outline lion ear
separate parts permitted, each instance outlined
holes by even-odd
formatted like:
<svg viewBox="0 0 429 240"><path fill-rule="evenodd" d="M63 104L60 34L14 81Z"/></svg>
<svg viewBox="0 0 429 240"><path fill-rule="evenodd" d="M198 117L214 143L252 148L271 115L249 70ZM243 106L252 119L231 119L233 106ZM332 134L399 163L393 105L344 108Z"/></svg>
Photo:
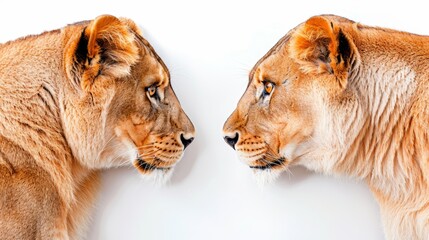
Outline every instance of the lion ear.
<svg viewBox="0 0 429 240"><path fill-rule="evenodd" d="M301 66L301 68L305 73L328 74L333 74L338 80L341 87L345 87L347 83L347 76L348 72L355 48L354 44L350 40L344 33L342 29L336 24L323 17L316 16L309 19L294 32L290 41L289 50L291 57L297 61Z"/></svg>
<svg viewBox="0 0 429 240"><path fill-rule="evenodd" d="M134 33L127 22L123 22L114 16L108 15L102 15L93 20L89 24L84 30L77 45L74 58L77 63L80 74L80 84L83 90L90 90L95 81L102 81L108 79L124 77L130 73L131 66L139 59L139 49L135 41Z"/></svg>

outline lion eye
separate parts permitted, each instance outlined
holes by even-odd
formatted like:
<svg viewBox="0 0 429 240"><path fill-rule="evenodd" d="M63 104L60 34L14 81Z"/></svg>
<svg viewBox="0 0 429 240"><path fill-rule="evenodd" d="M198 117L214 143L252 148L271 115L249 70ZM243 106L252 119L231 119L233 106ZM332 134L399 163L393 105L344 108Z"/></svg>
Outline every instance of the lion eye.
<svg viewBox="0 0 429 240"><path fill-rule="evenodd" d="M267 83L263 86L265 87L265 92L269 94L271 94L273 88L273 84L271 83Z"/></svg>
<svg viewBox="0 0 429 240"><path fill-rule="evenodd" d="M274 88L274 84L272 82L268 81L264 81L263 83L264 85L263 96L267 96L271 94Z"/></svg>
<svg viewBox="0 0 429 240"><path fill-rule="evenodd" d="M148 87L146 90L149 97L154 99L159 100L158 91L158 90L157 86L150 86L152 87Z"/></svg>
<svg viewBox="0 0 429 240"><path fill-rule="evenodd" d="M154 87L147 88L149 89L147 90L149 94L150 97L153 97L156 93L156 87L152 86Z"/></svg>

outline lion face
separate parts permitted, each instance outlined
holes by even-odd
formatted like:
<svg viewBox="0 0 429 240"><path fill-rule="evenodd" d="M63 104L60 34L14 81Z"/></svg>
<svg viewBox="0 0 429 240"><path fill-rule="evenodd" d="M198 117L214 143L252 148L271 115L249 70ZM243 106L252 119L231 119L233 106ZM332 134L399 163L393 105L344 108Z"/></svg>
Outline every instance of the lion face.
<svg viewBox="0 0 429 240"><path fill-rule="evenodd" d="M300 73L297 65L286 55L275 53L265 59L252 71L247 89L240 100L236 109L224 124L225 141L235 149L240 159L257 173L268 172L276 174L284 170L289 163L295 159L295 149L304 143L310 138L313 131L316 117L314 113L314 100L311 94L311 79Z"/></svg>
<svg viewBox="0 0 429 240"><path fill-rule="evenodd" d="M274 178L290 164L304 162L310 159L318 159L323 153L323 141L325 130L330 127L326 125L327 114L334 108L340 94L344 92L344 83L347 73L351 51L351 46L347 37L340 32L336 26L325 19L312 19L292 30L283 38L258 62L250 73L248 86L237 107L225 123L223 128L225 141L234 148L240 159L252 169L257 176L263 176L264 180ZM336 49L330 45L337 47L343 49Z"/></svg>
<svg viewBox="0 0 429 240"><path fill-rule="evenodd" d="M84 27L77 39L70 40L69 55L66 56L66 68L72 83L80 83L78 99L79 104L73 103L67 107L72 113L66 115L74 115L66 126L74 126L67 133L71 147L83 164L91 168L103 168L124 165L131 163L144 175L160 177L160 180L166 180L177 162L182 158L184 150L194 140L195 128L183 110L172 88L168 69L149 43L142 37L140 31L130 19L119 19L108 14L97 18Z"/></svg>
<svg viewBox="0 0 429 240"><path fill-rule="evenodd" d="M165 174L170 173L176 163L182 158L184 150L193 141L195 129L193 125L182 109L170 83L170 76L168 70L150 46L143 46L147 52L136 65L131 68L131 77L117 80L117 90L109 111L108 118L116 137L129 148L130 155L130 159L139 172L143 174L158 173Z"/></svg>
<svg viewBox="0 0 429 240"><path fill-rule="evenodd" d="M182 109L170 83L170 75L166 66L147 41L138 35L141 58L132 66L130 75L116 80L116 93L109 108L108 119L109 128L114 130L114 137L120 141L119 146L126 147L127 151L119 150L123 153L127 153L128 158L139 172L143 174L166 180L171 173L176 163L182 158L185 148L193 141L195 132L193 124ZM112 141L114 146L116 141Z"/></svg>

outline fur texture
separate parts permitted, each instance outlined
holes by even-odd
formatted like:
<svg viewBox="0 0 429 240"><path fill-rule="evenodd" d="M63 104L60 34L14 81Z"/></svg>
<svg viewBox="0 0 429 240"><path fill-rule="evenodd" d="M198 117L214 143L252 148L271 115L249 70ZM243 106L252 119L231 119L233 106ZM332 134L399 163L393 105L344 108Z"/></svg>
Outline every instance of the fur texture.
<svg viewBox="0 0 429 240"><path fill-rule="evenodd" d="M133 164L143 175L169 176L173 167L182 157L184 148L193 140L194 127L182 109L171 87L168 69L150 45L141 35L140 31L132 20L108 15L102 15L93 20L69 25L61 29L23 38L0 45L0 231L1 239L80 239L84 236L90 208L97 192L99 171L106 168Z"/></svg>
<svg viewBox="0 0 429 240"><path fill-rule="evenodd" d="M369 186L380 205L386 238L390 240L429 239L429 190L428 186L429 168L429 37L382 28L366 26L338 16L326 15L313 17L293 29L272 48L255 66L251 72L248 87L237 108L225 123L224 131L227 142L235 147L241 159L245 162L259 175L266 179L268 175L275 175L284 170L291 164L303 165L310 169L328 174L352 176L364 180Z"/></svg>

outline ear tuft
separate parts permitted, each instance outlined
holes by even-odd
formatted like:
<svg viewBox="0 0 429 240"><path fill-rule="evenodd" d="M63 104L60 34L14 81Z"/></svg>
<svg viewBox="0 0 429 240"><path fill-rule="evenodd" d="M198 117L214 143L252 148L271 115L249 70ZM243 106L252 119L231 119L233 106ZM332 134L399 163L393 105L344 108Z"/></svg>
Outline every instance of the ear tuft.
<svg viewBox="0 0 429 240"><path fill-rule="evenodd" d="M114 16L108 15L102 15L93 20L89 24L84 30L76 46L74 57L74 62L75 78L79 78L81 88L87 91L91 90L93 85L96 80L108 84L109 80L123 77L129 74L132 65L136 63L139 58L139 49L135 39L135 32L129 25L131 20L124 22Z"/></svg>
<svg viewBox="0 0 429 240"><path fill-rule="evenodd" d="M323 17L317 16L311 18L298 28L292 36L289 47L289 52L292 58L300 64L303 72L315 74L333 74L338 79L341 86L345 87L347 79L348 70L353 51L351 42L340 27L335 23Z"/></svg>

